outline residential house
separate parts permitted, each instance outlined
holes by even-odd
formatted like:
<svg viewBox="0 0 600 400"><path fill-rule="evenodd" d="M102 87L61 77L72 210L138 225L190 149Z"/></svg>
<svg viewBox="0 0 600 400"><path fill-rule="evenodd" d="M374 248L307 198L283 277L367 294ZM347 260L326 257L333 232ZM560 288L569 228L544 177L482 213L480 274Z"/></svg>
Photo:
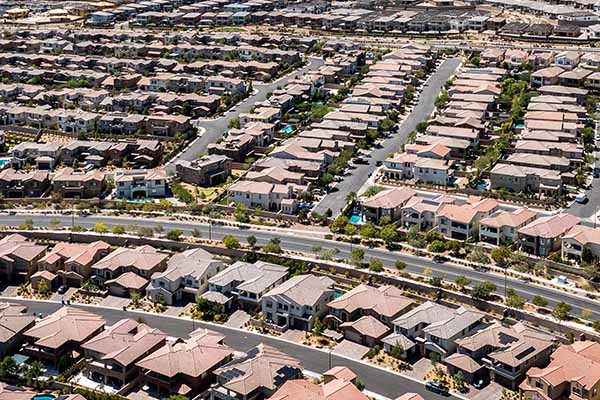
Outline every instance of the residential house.
<svg viewBox="0 0 600 400"><path fill-rule="evenodd" d="M265 182L259 182L240 180L228 187L227 192L227 200L236 204L243 204L249 208L254 208L260 205L264 210L279 211L288 214L293 214L296 210L297 206L297 202L294 195L294 184L276 184Z"/></svg>
<svg viewBox="0 0 600 400"><path fill-rule="evenodd" d="M337 399L356 400L366 400L369 398L357 388L354 381L345 377L348 376L356 376L352 371L347 368L341 367L333 367L344 371L340 376L334 375L330 375L327 371L324 375L325 380L321 383L316 383L306 379L298 379L288 380L267 400L303 400L307 399L320 400L333 400Z"/></svg>
<svg viewBox="0 0 600 400"><path fill-rule="evenodd" d="M283 266L258 261L253 264L241 261L237 261L208 280L209 287L209 291L220 293L228 297L234 297L241 308L247 310L256 310L260 308L262 298L266 293L280 284L287 278L288 268Z"/></svg>
<svg viewBox="0 0 600 400"><path fill-rule="evenodd" d="M565 259L574 259L578 261L584 261L583 257L589 262L589 257L592 259L596 259L600 258L600 231L594 227L591 227L583 225L575 225L562 237L561 244L561 256ZM584 249L589 253L585 256Z"/></svg>
<svg viewBox="0 0 600 400"><path fill-rule="evenodd" d="M480 220L479 240L485 242L499 246L507 244L517 243L519 238L518 234L518 230L537 218L537 213L526 208L519 208L513 211L500 211L490 216Z"/></svg>
<svg viewBox="0 0 600 400"><path fill-rule="evenodd" d="M151 276L155 273L164 271L167 266L168 255L160 252L148 244L137 248L130 248L122 247L117 249L100 260L92 266L95 280L102 285L107 284L112 280L118 278L123 274L130 273L137 275L140 279L133 278L131 274L125 275L130 279L127 281L118 281L118 283L130 283L138 285L138 286L128 288L134 290L139 290L139 284L141 278L147 285ZM126 295L126 293L120 293L120 295Z"/></svg>
<svg viewBox="0 0 600 400"><path fill-rule="evenodd" d="M4 358L5 356L9 355L18 349L24 338L23 333L33 326L36 318L32 314L26 313L27 307L23 305L10 303L0 303L0 357Z"/></svg>
<svg viewBox="0 0 600 400"><path fill-rule="evenodd" d="M267 398L273 395L286 381L302 377L302 366L298 360L276 349L262 343L248 351L245 355L235 359L214 371L218 382L210 389L210 400L225 400Z"/></svg>
<svg viewBox="0 0 600 400"><path fill-rule="evenodd" d="M558 171L542 168L538 168L527 166L523 166L500 162L495 165L490 172L490 185L491 189L507 189L516 193L528 193L549 194L562 191L562 174ZM527 155L521 159L526 159Z"/></svg>
<svg viewBox="0 0 600 400"><path fill-rule="evenodd" d="M178 160L175 164L177 175L181 181L198 186L212 186L226 181L227 177L231 176L231 159L225 156L213 154L204 156L197 160L191 161L183 160Z"/></svg>
<svg viewBox="0 0 600 400"><path fill-rule="evenodd" d="M171 257L167 263L166 271L154 273L151 277L151 283L146 289L146 295L154 301L160 301L170 305L182 300L186 300L195 301L198 294L204 293L209 288L208 281L225 267L223 262L214 258L213 255L200 248L186 250L176 254Z"/></svg>
<svg viewBox="0 0 600 400"><path fill-rule="evenodd" d="M102 194L105 188L105 173L98 170L93 170L85 172L75 171L69 167L65 167L52 176L52 188L54 193L58 193L63 198L73 198L77 197L81 199L95 198L99 198Z"/></svg>
<svg viewBox="0 0 600 400"><path fill-rule="evenodd" d="M558 347L550 357L550 364L544 368L535 367L526 372L526 378L519 387L522 398L528 400L542 398L552 400L560 400L569 398L580 400L592 400L596 398L600 389L600 344L592 341L578 341L571 344L564 344Z"/></svg>
<svg viewBox="0 0 600 400"><path fill-rule="evenodd" d="M450 204L445 204L441 206L436 215L436 224L440 232L445 236L453 239L464 240L477 239L479 236L479 226L481 219L487 217L497 210L499 206L498 201L491 199L483 199L476 197L470 197L467 203L462 205Z"/></svg>
<svg viewBox="0 0 600 400"><path fill-rule="evenodd" d="M531 83L535 86L554 85L558 84L560 80L559 76L566 71L564 69L556 66L544 68L536 71L531 74Z"/></svg>
<svg viewBox="0 0 600 400"><path fill-rule="evenodd" d="M580 219L570 214L561 213L553 215L541 217L531 222L518 230L519 240L519 244L522 250L528 253L539 256L547 257L552 253L561 249L561 238L575 226L580 223Z"/></svg>
<svg viewBox="0 0 600 400"><path fill-rule="evenodd" d="M167 175L164 169L159 168L147 170L120 170L115 173L115 192L117 197L128 199L165 197L167 193Z"/></svg>
<svg viewBox="0 0 600 400"><path fill-rule="evenodd" d="M514 391L524 378L527 370L532 367L547 366L555 339L553 336L519 322L510 326L497 321L483 328L471 335L456 341L458 348L458 353L464 357L461 361L467 365L478 365L488 371L490 380L494 381ZM480 374L471 374L473 378L488 378ZM462 368L458 365L454 365L455 373ZM447 363L452 360L446 358ZM464 371L467 377L469 372Z"/></svg>
<svg viewBox="0 0 600 400"><path fill-rule="evenodd" d="M138 378L139 371L136 362L157 350L164 345L167 335L159 330L132 319L122 319L85 343L81 346L85 353L85 357L91 361L87 363L85 368L88 379L116 388L120 388Z"/></svg>
<svg viewBox="0 0 600 400"><path fill-rule="evenodd" d="M36 272L40 260L44 255L48 246L37 245L36 243L28 241L26 237L19 234L11 234L0 239L0 276L7 282L24 282Z"/></svg>
<svg viewBox="0 0 600 400"><path fill-rule="evenodd" d="M4 198L43 197L41 196L46 192L50 185L49 175L47 171L37 170L33 170L29 172L21 171L16 171L11 168L0 171L0 193Z"/></svg>
<svg viewBox="0 0 600 400"><path fill-rule="evenodd" d="M265 320L284 328L296 329L308 331L312 329L317 318L321 318L327 312L327 305L334 297L333 281L329 278L324 276L319 277L314 275L297 275L263 295L262 300L262 309Z"/></svg>
<svg viewBox="0 0 600 400"><path fill-rule="evenodd" d="M71 365L76 359L75 355L83 355L81 345L104 330L105 321L102 317L78 308L66 306L60 308L55 312L45 317L24 333L27 344L22 348L22 353L29 356L51 364L56 367L59 362Z"/></svg>
<svg viewBox="0 0 600 400"><path fill-rule="evenodd" d="M361 202L363 212L367 220L377 222L383 217L388 217L390 222L393 222L400 219L401 215L401 209L416 193L415 191L409 188L395 188L383 190Z"/></svg>
<svg viewBox="0 0 600 400"><path fill-rule="evenodd" d="M213 372L231 360L234 351L224 344L224 335L210 330L200 328L190 333L189 339L177 339L173 342L168 342L162 347L136 363L140 370L140 378L143 385L148 386L151 393L160 398L176 394L192 398L208 389L214 380Z"/></svg>
<svg viewBox="0 0 600 400"><path fill-rule="evenodd" d="M419 230L428 230L434 227L436 222L435 219L438 211L443 204L454 204L456 199L450 196L440 195L432 199L414 196L401 208L401 225L407 228L413 226L419 227Z"/></svg>
<svg viewBox="0 0 600 400"><path fill-rule="evenodd" d="M386 286L374 287L362 284L343 294L328 304L331 314L324 319L334 325L359 319L362 316L371 316L387 325L391 325L392 321L414 307L415 302L407 297L403 296L402 291L394 286Z"/></svg>
<svg viewBox="0 0 600 400"><path fill-rule="evenodd" d="M98 241L87 244L60 242L49 252L44 257L39 260L39 271L32 276L32 285L36 285L37 278L46 280L48 283L52 284L56 278L63 285L74 287L79 287L92 276L92 265L99 260L107 255L110 250L110 245L102 241Z"/></svg>
<svg viewBox="0 0 600 400"><path fill-rule="evenodd" d="M390 328L379 320L370 315L365 315L354 321L348 321L340 324L339 327L346 339L364 346L371 347L371 348L382 343L382 339L389 333Z"/></svg>

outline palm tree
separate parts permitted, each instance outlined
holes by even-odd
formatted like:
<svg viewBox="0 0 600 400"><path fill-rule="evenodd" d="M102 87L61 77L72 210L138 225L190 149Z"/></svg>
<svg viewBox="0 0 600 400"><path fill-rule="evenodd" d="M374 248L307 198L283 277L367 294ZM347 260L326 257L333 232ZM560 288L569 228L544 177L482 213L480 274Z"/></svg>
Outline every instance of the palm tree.
<svg viewBox="0 0 600 400"><path fill-rule="evenodd" d="M346 197L346 201L347 203L351 203L357 200L357 194L354 192L349 192Z"/></svg>

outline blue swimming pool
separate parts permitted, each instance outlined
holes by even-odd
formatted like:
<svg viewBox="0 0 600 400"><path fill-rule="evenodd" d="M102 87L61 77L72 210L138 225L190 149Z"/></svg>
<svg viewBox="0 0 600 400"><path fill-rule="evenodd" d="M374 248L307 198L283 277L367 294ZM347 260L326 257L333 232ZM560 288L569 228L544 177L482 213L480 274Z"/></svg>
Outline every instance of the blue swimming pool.
<svg viewBox="0 0 600 400"><path fill-rule="evenodd" d="M515 129L524 129L525 127L525 125L523 124L517 124L516 126L515 124Z"/></svg>
<svg viewBox="0 0 600 400"><path fill-rule="evenodd" d="M281 129L280 128L280 132L287 134L292 133L294 129L295 128L291 125L287 125Z"/></svg>
<svg viewBox="0 0 600 400"><path fill-rule="evenodd" d="M32 400L55 400L56 398L57 397L51 394L37 394L39 395L35 395Z"/></svg>
<svg viewBox="0 0 600 400"><path fill-rule="evenodd" d="M0 168L4 167L4 166L10 162L10 159L8 158L2 158L4 159L0 159Z"/></svg>
<svg viewBox="0 0 600 400"><path fill-rule="evenodd" d="M349 222L353 224L357 224L361 222L361 218L362 219L360 214L352 214L349 218Z"/></svg>
<svg viewBox="0 0 600 400"><path fill-rule="evenodd" d="M481 183L476 185L476 189L481 190L487 190L487 185L485 183Z"/></svg>

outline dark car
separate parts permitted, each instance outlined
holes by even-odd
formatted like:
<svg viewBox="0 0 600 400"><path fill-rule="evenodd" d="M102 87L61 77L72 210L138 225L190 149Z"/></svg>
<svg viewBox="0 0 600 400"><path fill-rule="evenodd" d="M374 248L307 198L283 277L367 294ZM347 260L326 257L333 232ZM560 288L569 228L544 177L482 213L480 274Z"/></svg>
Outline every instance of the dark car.
<svg viewBox="0 0 600 400"><path fill-rule="evenodd" d="M57 292L60 294L64 294L68 289L69 288L65 285L61 285L58 289Z"/></svg>
<svg viewBox="0 0 600 400"><path fill-rule="evenodd" d="M449 394L449 389L441 383L432 381L428 381L425 385L426 389L433 392L444 396L448 396Z"/></svg>
<svg viewBox="0 0 600 400"><path fill-rule="evenodd" d="M599 178L600 176L600 168L597 168L597 167L593 169L593 178Z"/></svg>
<svg viewBox="0 0 600 400"><path fill-rule="evenodd" d="M383 161L379 160L376 162L376 166L381 166L383 163Z"/></svg>
<svg viewBox="0 0 600 400"><path fill-rule="evenodd" d="M446 257L441 255L436 255L433 257L433 261L437 263L443 263L450 260Z"/></svg>

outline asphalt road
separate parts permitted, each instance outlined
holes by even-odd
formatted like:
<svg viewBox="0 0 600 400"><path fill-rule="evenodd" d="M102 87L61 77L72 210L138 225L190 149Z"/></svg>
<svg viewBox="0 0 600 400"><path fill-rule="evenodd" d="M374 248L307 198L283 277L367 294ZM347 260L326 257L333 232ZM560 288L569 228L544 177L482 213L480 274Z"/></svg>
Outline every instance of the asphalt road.
<svg viewBox="0 0 600 400"><path fill-rule="evenodd" d="M88 305L78 305L76 306L104 317L109 325L124 318L142 319L146 324L159 329L171 336L178 337L186 337L192 331L201 327L221 332L226 336L225 343L237 351L247 351L260 343L264 343L280 350L300 360L304 368L312 372L322 373L334 366L346 366L353 370L364 383L366 388L371 391L393 399L407 392L416 392L428 400L441 400L443 397L426 390L422 384L397 374L360 362L337 356L328 352L296 344L276 338L231 328L225 326L206 323L162 315L120 310ZM47 315L61 307L60 303L4 298L0 298L1 301L8 301L26 304L29 312L41 313ZM458 399L453 396L448 398Z"/></svg>
<svg viewBox="0 0 600 400"><path fill-rule="evenodd" d="M427 119L434 109L434 103L444 84L448 80L460 63L461 58L450 58L442 62L435 72L431 74L426 84L422 89L421 93L417 94L417 102L407 117L399 126L397 131L383 142L380 147L374 148L367 159L368 163L356 165L356 168L349 170L341 182L336 183L334 190L326 195L315 207L313 211L322 214L328 209L332 210L334 217L338 215L346 204L346 198L349 192L357 192L367 181L369 177L377 168L377 162L385 160L389 155L398 151L409 135L416 127L418 123Z"/></svg>
<svg viewBox="0 0 600 400"><path fill-rule="evenodd" d="M246 113L258 103L266 100L268 93L272 92L279 86L285 86L290 80L303 75L309 71L314 71L324 64L324 59L313 57L308 57L309 64L302 68L278 80L265 84L254 84L255 93L236 105L234 110L227 113L220 118L209 120L200 120L198 126L204 129L204 133L193 141L186 149L175 158L169 162L167 169L172 171L174 162L180 159L191 161L196 160L207 148L209 144L214 143L221 138L228 128L228 123L242 113Z"/></svg>
<svg viewBox="0 0 600 400"><path fill-rule="evenodd" d="M256 236L259 247L275 237L280 238L282 248L312 256L314 246L319 246L324 250L335 248L339 249L338 258L349 259L352 247L349 243L339 242L313 237L303 236L298 232L269 231L214 225L175 221L165 221L148 218L136 218L101 216L78 217L74 216L74 223L91 229L98 222L103 222L109 226L120 225L127 226L134 224L138 227L162 225L166 232L173 229L181 229L186 235L190 235L192 230L197 229L201 232L203 238L220 240L226 235L234 235L244 244L248 236ZM471 268L451 263L436 263L429 259L398 252L394 252L384 249L353 245L365 249L365 261L375 258L379 258L386 267L393 268L396 260L401 260L407 264L406 271L411 273L422 274L425 268L430 269L435 276L442 276L449 281L454 281L457 275L462 275L470 279L473 284L483 281L491 281L497 284L497 294L504 294L504 276L475 270ZM550 308L559 302L564 301L571 305L573 314L579 314L582 309L589 309L592 313L592 320L600 320L600 301L578 296L559 290L522 281L507 277L507 288L512 288L519 294L530 300L536 295L542 296L548 300ZM47 226L52 218L60 218L62 226L71 226L71 216L37 215L33 217L35 226ZM0 215L0 225L17 226L23 223L28 216L19 214L15 215Z"/></svg>

